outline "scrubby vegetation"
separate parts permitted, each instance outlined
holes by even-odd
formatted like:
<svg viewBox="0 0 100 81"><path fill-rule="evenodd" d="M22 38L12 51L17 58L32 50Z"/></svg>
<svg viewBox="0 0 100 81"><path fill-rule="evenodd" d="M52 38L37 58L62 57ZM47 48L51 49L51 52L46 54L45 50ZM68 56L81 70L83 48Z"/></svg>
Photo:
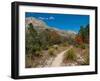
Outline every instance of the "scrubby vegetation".
<svg viewBox="0 0 100 81"><path fill-rule="evenodd" d="M81 26L79 31L75 39L77 44L81 44L85 43L89 44L89 25L88 25L85 27Z"/></svg>
<svg viewBox="0 0 100 81"><path fill-rule="evenodd" d="M52 57L53 56L55 55L54 50L55 49L51 48L49 49L49 53Z"/></svg>
<svg viewBox="0 0 100 81"><path fill-rule="evenodd" d="M89 50L87 50L89 49L85 50L83 57L84 59L83 65L89 65Z"/></svg>
<svg viewBox="0 0 100 81"><path fill-rule="evenodd" d="M76 56L75 52L73 48L69 49L71 50L67 50L69 51L65 53L65 60L75 61L76 60Z"/></svg>
<svg viewBox="0 0 100 81"><path fill-rule="evenodd" d="M44 66L44 62L45 63L47 59L51 58L55 58L57 55L59 53L63 51L68 49L71 45L73 47L64 54L64 58L65 64L63 65L66 65L67 61L70 62L76 62L77 65L88 65L89 63L89 25L85 26L86 27L81 26L79 32L76 34L72 34L71 32L71 35L67 36L67 34L61 35L62 33L53 29L50 29L44 26L45 27L41 26L36 26L32 23L30 23L26 25L25 34L25 49L26 55L25 59L26 68L36 67L41 66L41 67ZM81 56L82 57L84 61L80 62ZM79 63L78 61L79 58ZM78 57L79 55L80 57ZM86 52L83 52L84 51Z"/></svg>
<svg viewBox="0 0 100 81"><path fill-rule="evenodd" d="M35 30L33 25L32 24L31 22L28 26L27 30L26 31L26 52L27 54L31 53L35 53L36 51L45 50L47 49L48 51L49 47L50 47L57 44L58 45L62 43L63 42L65 42L65 40L61 38L62 37L58 34L56 33L58 32L47 30L48 29L41 31L43 32L38 32ZM55 47L56 49L58 48L56 47Z"/></svg>

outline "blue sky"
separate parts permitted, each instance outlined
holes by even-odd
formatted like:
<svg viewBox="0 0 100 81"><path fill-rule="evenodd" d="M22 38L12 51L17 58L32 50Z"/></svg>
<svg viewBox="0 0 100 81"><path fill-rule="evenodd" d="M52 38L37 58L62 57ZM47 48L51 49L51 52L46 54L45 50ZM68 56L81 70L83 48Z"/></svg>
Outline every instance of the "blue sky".
<svg viewBox="0 0 100 81"><path fill-rule="evenodd" d="M40 13L26 12L25 17L34 17L38 19L43 20L48 26L57 28L61 30L69 30L73 31L78 32L80 28L80 26L87 26L85 25L89 24L89 15L81 15L67 14L58 14L44 13Z"/></svg>

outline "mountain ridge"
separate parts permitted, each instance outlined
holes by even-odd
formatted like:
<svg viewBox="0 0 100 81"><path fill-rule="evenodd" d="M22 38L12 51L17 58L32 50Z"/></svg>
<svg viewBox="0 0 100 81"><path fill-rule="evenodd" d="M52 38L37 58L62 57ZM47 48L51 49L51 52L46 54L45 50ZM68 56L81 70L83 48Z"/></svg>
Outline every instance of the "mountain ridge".
<svg viewBox="0 0 100 81"><path fill-rule="evenodd" d="M74 31L70 30L61 30L54 27L51 27L47 25L44 21L37 19L34 17L29 17L25 18L25 25L27 28L30 23L33 25L34 29L38 31L38 32L43 31L47 29L48 30L57 32L59 35L66 37L72 37L72 38L76 36L74 35L78 34Z"/></svg>

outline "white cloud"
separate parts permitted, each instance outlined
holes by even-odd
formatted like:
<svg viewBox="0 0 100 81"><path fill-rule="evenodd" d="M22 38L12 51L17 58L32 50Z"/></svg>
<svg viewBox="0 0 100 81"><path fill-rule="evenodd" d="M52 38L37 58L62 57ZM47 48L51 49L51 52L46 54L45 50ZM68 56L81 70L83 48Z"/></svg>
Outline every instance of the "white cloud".
<svg viewBox="0 0 100 81"><path fill-rule="evenodd" d="M38 19L45 20L52 20L56 19L52 16L48 17L38 17Z"/></svg>
<svg viewBox="0 0 100 81"><path fill-rule="evenodd" d="M42 17L38 17L38 19L42 19L40 20L46 19Z"/></svg>

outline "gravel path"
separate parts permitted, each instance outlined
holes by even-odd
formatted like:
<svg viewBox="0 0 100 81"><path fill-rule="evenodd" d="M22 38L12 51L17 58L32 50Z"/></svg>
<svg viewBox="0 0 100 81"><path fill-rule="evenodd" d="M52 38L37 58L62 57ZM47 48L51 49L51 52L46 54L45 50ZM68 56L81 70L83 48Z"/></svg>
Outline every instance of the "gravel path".
<svg viewBox="0 0 100 81"><path fill-rule="evenodd" d="M68 49L58 54L52 62L50 66L52 67L56 67L61 65L62 62L64 57L64 53L71 49L72 47L71 45Z"/></svg>

